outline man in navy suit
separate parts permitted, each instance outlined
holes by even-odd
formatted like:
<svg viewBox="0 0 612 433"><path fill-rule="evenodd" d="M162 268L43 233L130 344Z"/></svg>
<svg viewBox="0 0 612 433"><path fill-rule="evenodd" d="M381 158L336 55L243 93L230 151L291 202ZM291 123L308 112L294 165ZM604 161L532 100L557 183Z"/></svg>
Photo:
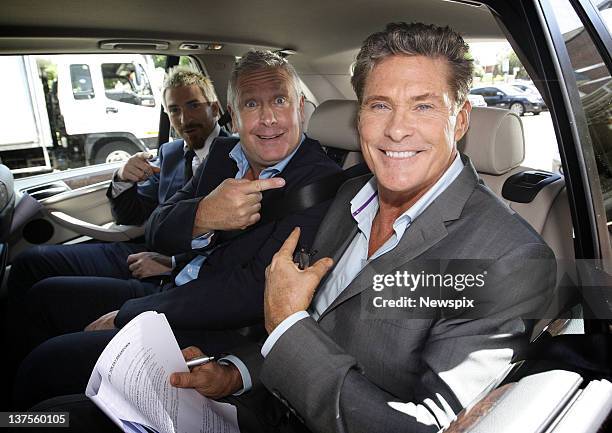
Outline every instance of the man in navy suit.
<svg viewBox="0 0 612 433"><path fill-rule="evenodd" d="M64 277L52 292L43 293L29 302L31 327L49 336L74 332L50 339L33 351L23 363L15 387L15 401L18 407L25 407L50 396L82 391L98 356L117 330L141 312L152 310L164 313L173 327L181 345L201 344L217 354L236 344L241 336L228 330L263 322L264 271L283 241L297 225L302 229L302 246L309 248L331 200L319 201L309 207L289 207L291 200L301 188L340 173L340 167L327 156L318 142L303 134L303 98L297 73L285 59L269 51L253 51L244 55L237 64L230 78L228 98L233 125L240 136L215 140L206 162L199 168L190 182L169 200L157 207L147 222L146 235L148 244L161 253L185 252L190 257L172 282L161 287L140 280ZM288 207L275 215L270 209Z"/></svg>
<svg viewBox="0 0 612 433"><path fill-rule="evenodd" d="M158 204L166 201L185 185L195 170L205 159L215 138L228 135L217 125L220 109L212 82L199 72L182 66L178 66L169 71L163 85L163 104L174 130L183 138L161 145L156 162L152 161L148 153L136 153L115 174L107 192L115 219L117 223L138 225L143 224ZM118 243L90 243L74 245L41 245L29 249L14 259L8 280L9 302L6 327L7 342L11 348L9 364L16 366L32 347L31 340L37 341L39 337L23 335L23 330L28 328L28 299L47 298L64 276L92 276L116 278L126 280L133 278L149 278L169 272L172 267L171 258L149 250L144 243ZM50 299L51 304L62 304L62 299Z"/></svg>
<svg viewBox="0 0 612 433"><path fill-rule="evenodd" d="M120 224L142 225L158 204L166 201L182 188L193 172L206 157L215 138L227 135L217 123L220 109L212 82L199 72L179 66L169 71L163 84L163 96L164 106L173 128L183 138L161 145L157 161L151 161L149 153L141 152L133 155L115 174L107 193L116 222ZM44 245L31 248L14 259L8 281L9 293L13 296L22 297L35 283L49 277L62 276L95 276L119 278L143 278L171 271L171 258L148 250L143 243L106 243L102 244L60 245Z"/></svg>

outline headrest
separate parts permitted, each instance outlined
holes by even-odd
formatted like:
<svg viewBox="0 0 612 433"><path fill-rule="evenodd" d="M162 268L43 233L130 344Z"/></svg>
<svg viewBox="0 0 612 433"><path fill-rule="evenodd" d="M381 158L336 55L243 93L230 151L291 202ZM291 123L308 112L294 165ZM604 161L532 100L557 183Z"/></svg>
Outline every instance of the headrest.
<svg viewBox="0 0 612 433"><path fill-rule="evenodd" d="M474 107L471 112L469 129L458 145L459 149L469 157L478 172L494 175L501 175L520 165L525 156L525 146L523 126L519 116L507 110L487 107Z"/></svg>
<svg viewBox="0 0 612 433"><path fill-rule="evenodd" d="M317 106L310 119L307 132L308 136L321 142L323 146L330 147L352 151L360 151L360 142L357 130L357 118L358 104L356 100L327 100Z"/></svg>

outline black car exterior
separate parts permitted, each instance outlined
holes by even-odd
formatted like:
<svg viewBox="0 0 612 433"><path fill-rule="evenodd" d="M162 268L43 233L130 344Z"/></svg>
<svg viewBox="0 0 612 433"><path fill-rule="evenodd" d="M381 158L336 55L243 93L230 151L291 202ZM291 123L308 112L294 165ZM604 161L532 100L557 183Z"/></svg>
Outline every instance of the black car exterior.
<svg viewBox="0 0 612 433"><path fill-rule="evenodd" d="M532 113L535 115L539 114L544 109L544 105L539 98L525 93L511 86L487 86L472 89L469 93L483 96L488 106L493 107L509 109L517 114L522 116L526 113Z"/></svg>

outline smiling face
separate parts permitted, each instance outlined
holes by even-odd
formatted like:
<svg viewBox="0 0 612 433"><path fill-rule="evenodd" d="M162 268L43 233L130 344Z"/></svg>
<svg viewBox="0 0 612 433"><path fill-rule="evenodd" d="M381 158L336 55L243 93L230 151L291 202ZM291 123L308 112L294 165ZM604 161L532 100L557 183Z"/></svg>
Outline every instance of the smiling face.
<svg viewBox="0 0 612 433"><path fill-rule="evenodd" d="M207 138L212 131L219 113L219 108L216 102L210 103L207 101L200 88L196 85L168 88L164 93L166 108L172 126L191 149L199 149L203 147Z"/></svg>
<svg viewBox="0 0 612 433"><path fill-rule="evenodd" d="M303 118L303 98L298 96L293 85L291 76L283 69L265 69L245 74L238 79L236 87L237 91L237 113L230 107L233 123L240 137L240 141L251 167L256 175L264 168L278 163L291 153L297 146L301 137Z"/></svg>
<svg viewBox="0 0 612 433"><path fill-rule="evenodd" d="M368 166L376 176L380 195L382 201L401 202L406 209L415 202L438 180L453 161L457 152L455 143L463 136L468 126L470 106L468 101L457 111L448 82L450 70L446 60L421 56L394 55L379 62L368 75L365 85L359 115L359 128L362 152Z"/></svg>

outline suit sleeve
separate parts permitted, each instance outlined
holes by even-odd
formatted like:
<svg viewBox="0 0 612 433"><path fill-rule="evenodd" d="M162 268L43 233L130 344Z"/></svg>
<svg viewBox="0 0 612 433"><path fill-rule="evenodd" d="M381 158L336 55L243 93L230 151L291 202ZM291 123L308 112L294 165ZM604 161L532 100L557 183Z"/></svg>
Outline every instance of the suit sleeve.
<svg viewBox="0 0 612 433"><path fill-rule="evenodd" d="M169 199L155 209L151 214L146 224L145 235L147 244L150 249L168 255L191 251L192 229L199 203L202 197L196 197L196 187L204 169L205 163L202 163L190 181Z"/></svg>
<svg viewBox="0 0 612 433"><path fill-rule="evenodd" d="M140 225L144 223L158 204L159 174L155 174L139 185L135 185L113 198L112 193L112 183L109 187L106 194L110 202L112 215L114 219L118 224L131 225ZM161 168L163 159L163 146L159 155Z"/></svg>
<svg viewBox="0 0 612 433"><path fill-rule="evenodd" d="M311 246L320 223L330 203L329 201L317 205L298 213L290 215L277 222L271 222L274 226L272 233L265 240L254 256L244 263L234 262L209 276L206 280L199 278L174 289L164 291L160 293L127 301L122 307L115 321L116 326L122 326L132 318L145 311L153 310L164 313L172 326L183 329L201 328L206 329L223 329L241 327L260 322L263 318L263 294L265 282L265 269L290 233L298 225L301 229L301 245ZM178 204L189 209L191 199L181 200ZM156 221L153 215L149 221L148 228ZM185 247L189 244L191 238L185 238ZM181 191L177 194L186 195L187 191ZM185 218L180 224L187 225ZM239 238L231 242L240 242ZM163 207L155 212L163 211Z"/></svg>
<svg viewBox="0 0 612 433"><path fill-rule="evenodd" d="M411 401L403 401L373 383L357 360L336 342L310 317L296 323L283 334L270 351L261 368L260 379L266 387L299 414L312 432L433 432L448 424L459 410L470 402L509 365L513 352L528 342L530 327L522 317L533 317L534 311L545 303L554 285L556 265L551 251L543 244L526 244L506 254L489 266L486 288L490 308L485 316L465 317L461 314L434 320L421 354L422 374L415 378L410 391ZM374 347L370 350L386 350L393 357L393 347ZM257 358L252 358L251 363L257 368ZM409 332L398 327L396 333ZM355 320L362 320L357 310Z"/></svg>

